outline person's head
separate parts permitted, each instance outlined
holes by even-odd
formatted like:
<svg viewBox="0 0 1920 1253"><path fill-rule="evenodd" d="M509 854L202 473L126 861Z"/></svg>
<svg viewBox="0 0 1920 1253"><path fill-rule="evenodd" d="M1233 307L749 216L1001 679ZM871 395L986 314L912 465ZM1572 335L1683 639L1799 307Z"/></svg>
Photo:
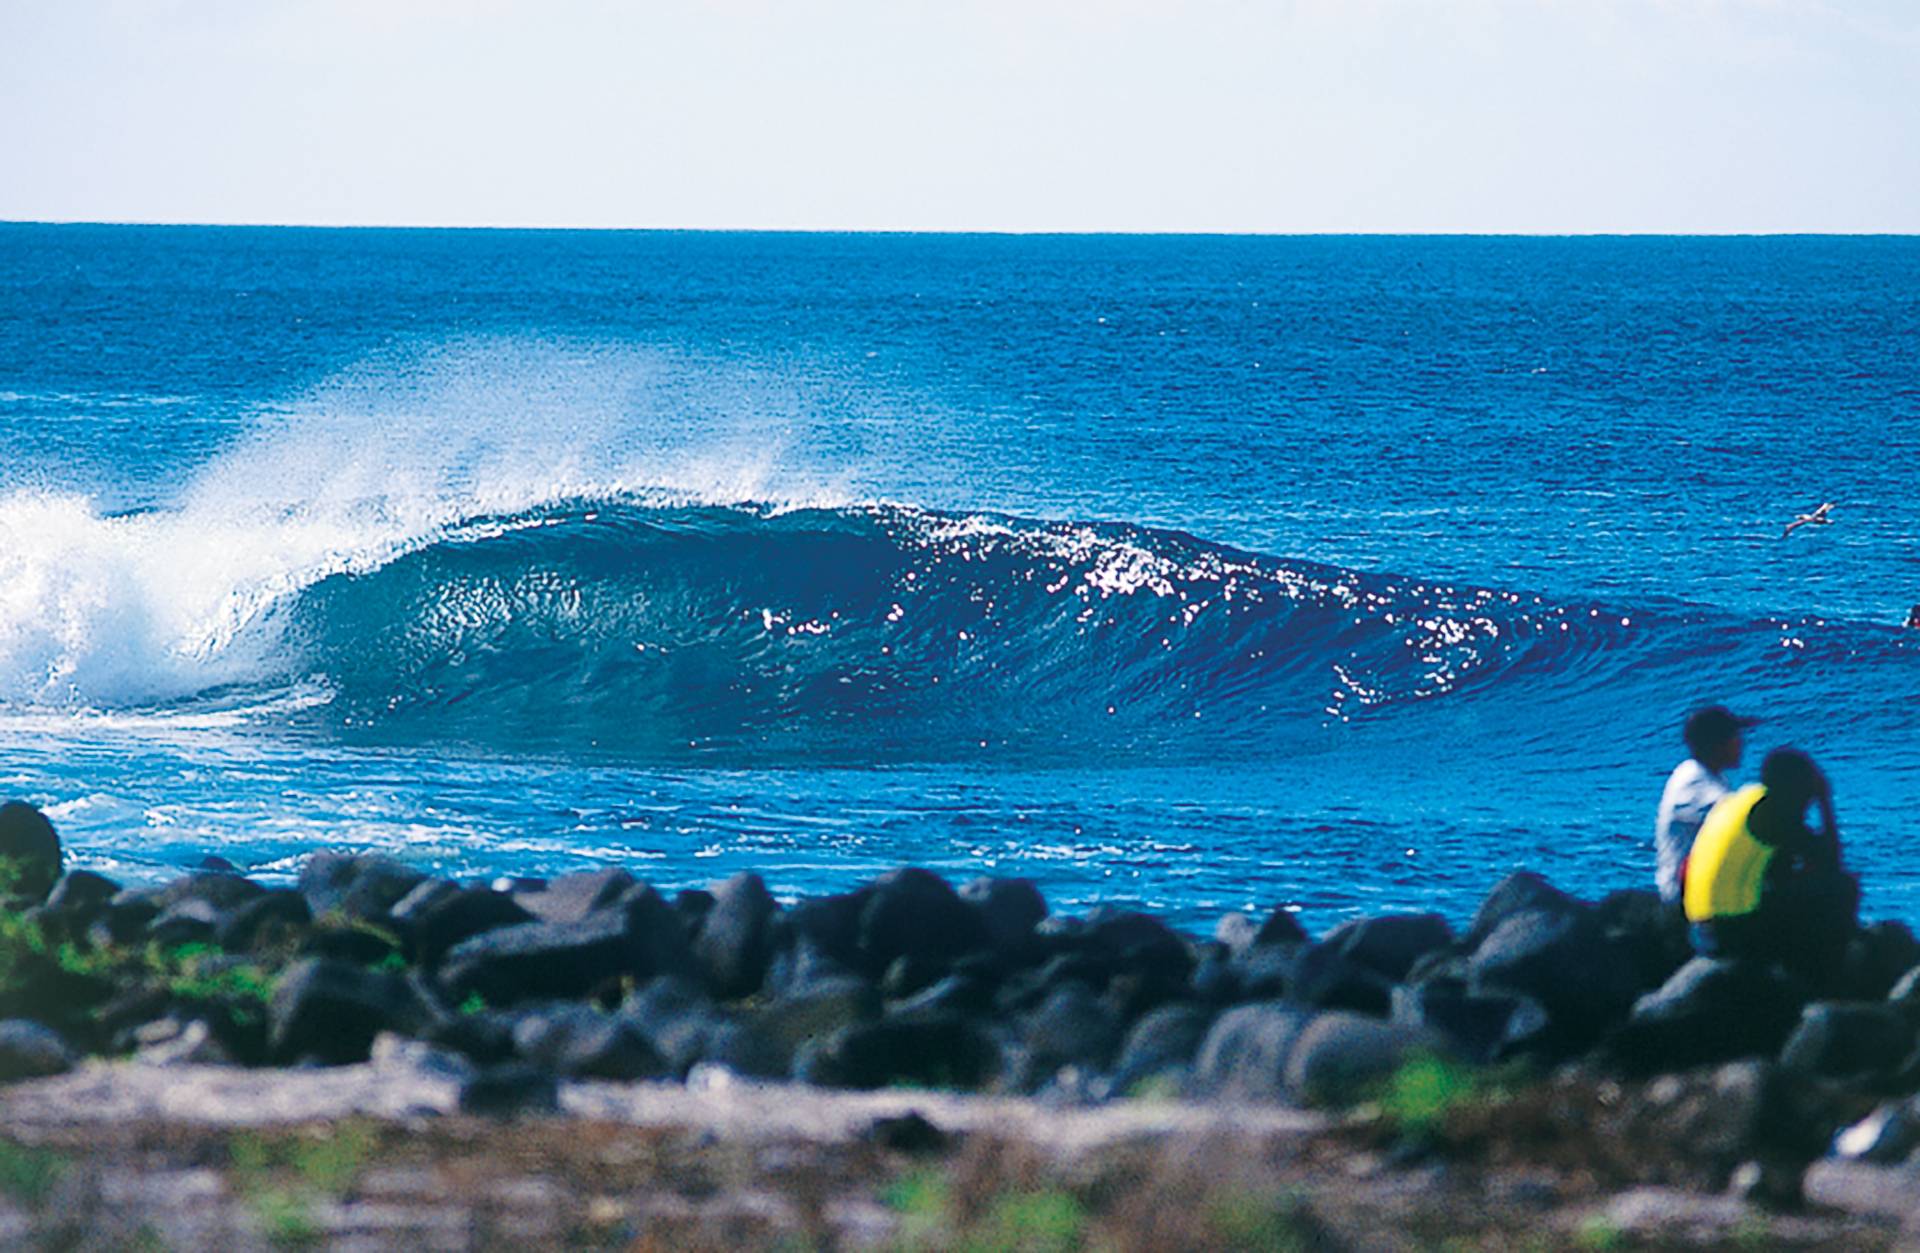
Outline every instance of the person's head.
<svg viewBox="0 0 1920 1253"><path fill-rule="evenodd" d="M1735 715L1721 705L1702 707L1690 714L1684 725L1683 736L1691 756L1711 769L1721 771L1739 765L1744 749L1744 731L1757 720Z"/></svg>
<svg viewBox="0 0 1920 1253"><path fill-rule="evenodd" d="M1823 774L1807 754L1795 748L1778 748L1767 754L1761 766L1761 782L1766 788L1769 796L1777 796L1800 810L1825 792L1826 782Z"/></svg>

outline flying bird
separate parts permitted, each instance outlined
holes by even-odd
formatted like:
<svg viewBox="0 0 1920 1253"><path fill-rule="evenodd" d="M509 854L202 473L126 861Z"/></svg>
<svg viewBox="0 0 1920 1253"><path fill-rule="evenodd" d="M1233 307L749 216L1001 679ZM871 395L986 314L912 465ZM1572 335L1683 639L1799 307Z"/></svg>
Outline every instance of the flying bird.
<svg viewBox="0 0 1920 1253"><path fill-rule="evenodd" d="M1810 512L1799 515L1791 522L1787 524L1782 533L1783 539L1797 528L1804 525L1829 525L1833 522L1828 513L1835 507L1835 502L1825 502Z"/></svg>

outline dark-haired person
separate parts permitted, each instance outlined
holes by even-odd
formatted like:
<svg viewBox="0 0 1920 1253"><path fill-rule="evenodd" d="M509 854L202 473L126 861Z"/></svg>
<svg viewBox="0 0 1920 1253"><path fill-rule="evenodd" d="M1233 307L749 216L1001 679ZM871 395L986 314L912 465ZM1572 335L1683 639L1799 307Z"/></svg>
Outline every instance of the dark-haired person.
<svg viewBox="0 0 1920 1253"><path fill-rule="evenodd" d="M1913 628L1920 629L1920 604L1916 604L1911 610L1904 625L1909 628Z"/></svg>
<svg viewBox="0 0 1920 1253"><path fill-rule="evenodd" d="M1718 705L1698 709L1687 717L1682 734L1690 755L1672 771L1663 790L1657 812L1655 829L1656 885L1664 903L1677 907L1681 899L1681 870L1701 826L1712 807L1732 791L1725 774L1740 763L1744 750L1744 732L1758 720L1735 715Z"/></svg>
<svg viewBox="0 0 1920 1253"><path fill-rule="evenodd" d="M1830 988L1840 973L1848 941L1857 929L1858 884L1842 865L1829 782L1805 752L1785 747L1769 753L1762 764L1760 783L1741 788L1715 805L1701 828L1688 858L1683 902L1696 950L1706 955L1778 962L1821 988ZM1807 825L1808 810L1818 806L1820 830Z"/></svg>

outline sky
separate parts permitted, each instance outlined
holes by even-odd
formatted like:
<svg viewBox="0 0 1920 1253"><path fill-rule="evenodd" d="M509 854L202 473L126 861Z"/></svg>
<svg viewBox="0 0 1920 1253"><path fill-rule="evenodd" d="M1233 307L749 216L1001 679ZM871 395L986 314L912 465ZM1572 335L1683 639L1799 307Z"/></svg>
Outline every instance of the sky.
<svg viewBox="0 0 1920 1253"><path fill-rule="evenodd" d="M1685 233L1920 231L1920 4L1910 0L978 0L627 0L0 0L0 220L1033 231Z"/></svg>

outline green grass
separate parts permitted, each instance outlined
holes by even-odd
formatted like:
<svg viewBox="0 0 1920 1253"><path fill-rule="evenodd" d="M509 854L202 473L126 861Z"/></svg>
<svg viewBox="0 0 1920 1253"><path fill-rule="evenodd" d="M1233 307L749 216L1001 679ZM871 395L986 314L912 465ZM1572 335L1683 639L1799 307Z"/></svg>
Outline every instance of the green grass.
<svg viewBox="0 0 1920 1253"><path fill-rule="evenodd" d="M884 1193L884 1203L900 1217L897 1241L902 1248L953 1248L975 1253L1068 1253L1086 1246L1088 1214L1080 1200L1065 1190L1050 1188L1008 1190L990 1198L982 1215L969 1224L957 1216L952 1187L943 1172L932 1168L911 1171L898 1177Z"/></svg>
<svg viewBox="0 0 1920 1253"><path fill-rule="evenodd" d="M37 1208L49 1198L55 1186L70 1166L68 1159L53 1151L19 1144L8 1140L0 1140L0 1192L29 1208Z"/></svg>
<svg viewBox="0 0 1920 1253"><path fill-rule="evenodd" d="M318 1200L340 1197L351 1190L379 1143L373 1126L359 1120L345 1120L327 1127L322 1133L269 1137L254 1133L237 1134L228 1144L234 1186L256 1218L263 1236L278 1248L306 1248L321 1244L325 1234L312 1214Z"/></svg>
<svg viewBox="0 0 1920 1253"><path fill-rule="evenodd" d="M936 1169L911 1171L899 1177L887 1188L883 1199L885 1204L900 1216L899 1242L906 1248L925 1247L936 1242L947 1229L951 1190L943 1174Z"/></svg>
<svg viewBox="0 0 1920 1253"><path fill-rule="evenodd" d="M268 1138L254 1133L237 1134L228 1146L234 1175L243 1187L259 1187L289 1176L306 1190L330 1196L340 1196L351 1188L378 1144L377 1132L364 1121L349 1119L330 1125L323 1133Z"/></svg>
<svg viewBox="0 0 1920 1253"><path fill-rule="evenodd" d="M1021 1253L1068 1253L1083 1246L1087 1221L1085 1207L1072 1195L1057 1188L1004 1194L993 1201L982 1224L963 1241L962 1247L982 1251L1017 1250Z"/></svg>
<svg viewBox="0 0 1920 1253"><path fill-rule="evenodd" d="M1223 1246L1255 1253L1302 1253L1317 1246L1313 1225L1303 1219L1301 1199L1289 1193L1265 1193L1245 1188L1215 1193L1204 1208L1204 1217L1211 1232L1223 1242Z"/></svg>
<svg viewBox="0 0 1920 1253"><path fill-rule="evenodd" d="M274 1247L300 1249L317 1247L322 1243L325 1233L313 1216L310 1202L305 1196L278 1189L268 1188L248 1194L247 1201L259 1225L262 1236Z"/></svg>

